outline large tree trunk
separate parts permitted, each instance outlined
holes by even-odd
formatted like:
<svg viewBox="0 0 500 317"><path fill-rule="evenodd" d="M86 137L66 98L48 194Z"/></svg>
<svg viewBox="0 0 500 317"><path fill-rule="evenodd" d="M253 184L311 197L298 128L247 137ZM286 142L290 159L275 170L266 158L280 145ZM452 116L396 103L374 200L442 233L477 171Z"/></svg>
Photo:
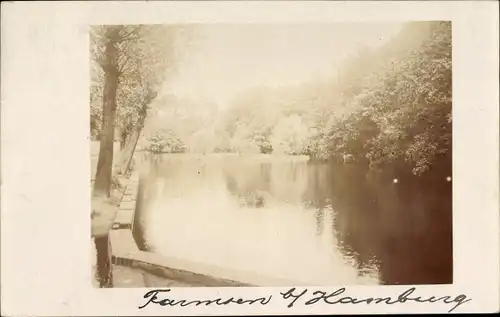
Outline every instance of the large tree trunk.
<svg viewBox="0 0 500 317"><path fill-rule="evenodd" d="M111 27L106 32L106 36L109 40L105 47L104 56L102 63L102 67L104 71L103 112L103 127L100 140L100 149L98 159L96 175L93 191L93 198L108 198L110 195L112 177L114 143L115 120L116 104L116 97L118 85L117 52L116 45L114 41L118 34L118 29ZM111 260L111 251L109 237L109 233L98 237L94 237L94 242L96 246L97 256L97 270L100 287L113 287L113 282Z"/></svg>
<svg viewBox="0 0 500 317"><path fill-rule="evenodd" d="M117 59L116 54L116 48L114 43L110 41L106 46L105 54L107 67L103 67L104 71L103 110L103 128L101 134L100 145L94 189L94 195L99 196L104 196L109 197L110 193L112 174L114 146L115 119L116 105L116 97L118 85L118 72L116 68Z"/></svg>
<svg viewBox="0 0 500 317"><path fill-rule="evenodd" d="M96 249L97 262L96 264L97 272L97 276L99 283L99 288L109 288L113 287L112 261L112 253L110 240L108 234L105 235L94 237L94 242Z"/></svg>

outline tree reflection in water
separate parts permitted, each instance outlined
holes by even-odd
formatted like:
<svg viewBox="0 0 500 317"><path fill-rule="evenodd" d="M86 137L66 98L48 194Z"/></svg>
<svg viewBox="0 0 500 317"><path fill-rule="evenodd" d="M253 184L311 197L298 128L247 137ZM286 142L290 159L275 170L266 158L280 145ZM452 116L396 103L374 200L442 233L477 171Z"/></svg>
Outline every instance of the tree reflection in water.
<svg viewBox="0 0 500 317"><path fill-rule="evenodd" d="M392 181L394 175L390 173L374 180L367 178L366 172L353 165L341 166L330 163L311 163L306 160L248 159L237 156L226 157L221 154L214 158L173 155L163 160L157 159L150 162L149 172L141 178L141 193L135 227L136 241L145 249L154 251L154 240L149 247L145 245L144 233L149 227L147 214L161 211L152 211L152 202L161 200L167 202L161 213L178 212L168 209L168 199L183 199L186 204L196 196L195 191L219 188L235 201L240 202L232 210L222 211L215 209L211 220L220 222L222 227L229 228L239 227L239 231L252 230L260 230L258 226L266 223L280 225L273 221L281 221L286 229L288 216L303 221L302 227L311 226L311 233L321 246L322 240L333 248L333 254L340 254L357 272L357 276L371 276L383 284L429 284L452 283L452 277L451 182L446 182L447 169L443 168L432 174L433 178L417 178L411 175L398 174L398 184ZM314 241L305 236L308 229L300 229L296 238L304 237L304 241ZM237 207L247 215L243 218L228 216L238 212ZM323 261L331 256L324 255L316 260ZM238 244L237 237L226 237ZM278 254L281 250L267 250ZM204 201L208 208L212 202ZM340 265L333 260L332 266ZM168 217L156 219L174 219ZM228 203L223 206L234 206ZM332 267L332 272L338 268Z"/></svg>

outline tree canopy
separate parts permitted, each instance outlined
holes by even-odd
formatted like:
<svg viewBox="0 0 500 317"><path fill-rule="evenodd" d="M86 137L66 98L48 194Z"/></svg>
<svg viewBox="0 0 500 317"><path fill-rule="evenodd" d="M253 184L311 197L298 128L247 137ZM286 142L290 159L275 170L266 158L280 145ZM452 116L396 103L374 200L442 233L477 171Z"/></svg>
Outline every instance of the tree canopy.
<svg viewBox="0 0 500 317"><path fill-rule="evenodd" d="M245 92L234 99L230 107L224 110L214 109L211 115L194 125L203 127L191 142L196 144L196 136L200 136L199 142L209 142L201 137L210 130L213 136L210 141L214 143L213 148L233 152L250 152L296 154L307 154L316 159L339 159L348 154L352 155L355 161L374 168L383 168L394 163L403 165L416 175L424 173L440 157L451 155L452 104L451 77L451 24L446 22L413 22L406 25L399 34L378 49L373 49L361 47L357 53L346 60L340 69L327 79L312 81L293 87L258 87Z"/></svg>
<svg viewBox="0 0 500 317"><path fill-rule="evenodd" d="M146 117L149 107L152 102L161 91L166 81L177 69L178 62L177 39L183 37L189 37L190 28L186 26L156 25L124 25L122 26L94 26L91 30L91 54L92 58L91 67L91 119L93 136L98 135L102 117L102 99L104 83L104 74L103 55L106 44L110 41L115 41L117 50L117 64L119 82L116 99L117 108L116 119L116 126L123 137L131 134L133 127ZM115 32L114 39L110 39L110 30Z"/></svg>
<svg viewBox="0 0 500 317"><path fill-rule="evenodd" d="M351 154L356 162L376 169L396 163L418 175L428 170L437 159L451 155L452 109L451 62L451 24L447 22L414 22L406 24L399 34L378 48L360 47L357 53L346 59L339 70L332 70L330 78L310 81L291 87L256 87L238 95L227 109L219 109L217 105L201 100L190 100L167 95L154 102L159 111L148 121L153 135L156 129L170 129L183 143L187 152L217 152L307 154L314 159L340 160L344 155ZM147 98L153 96L159 86L174 69L175 50L171 50L172 41L152 41L151 38L172 38L180 31L167 27L140 27L125 28L120 31L131 35L119 46L122 57L118 58L124 75L117 96L117 119L121 131L126 131L137 122ZM91 97L92 104L99 104L98 94L102 93L99 73L95 71ZM101 114L98 107L92 107L93 128L98 130Z"/></svg>

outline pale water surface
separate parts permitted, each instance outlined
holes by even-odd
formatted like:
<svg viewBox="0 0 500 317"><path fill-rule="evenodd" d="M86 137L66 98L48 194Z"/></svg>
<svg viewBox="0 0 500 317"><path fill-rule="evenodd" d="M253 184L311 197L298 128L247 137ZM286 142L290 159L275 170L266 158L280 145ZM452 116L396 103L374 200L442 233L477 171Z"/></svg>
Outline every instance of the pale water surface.
<svg viewBox="0 0 500 317"><path fill-rule="evenodd" d="M414 218L395 216L399 212L408 212L401 209L399 196L389 190L378 204L363 192L363 183L348 174L338 174L327 164L311 164L307 157L275 156L250 156L222 154L202 155L161 155L150 163L149 171L143 179L147 199L143 199L138 217L150 251L181 259L252 272L305 284L327 285L380 284L395 284L420 281L427 282L431 277L442 276L432 265L411 256L408 248L418 255L415 246L421 245L429 231L428 225L431 220L424 216L417 223Z"/></svg>

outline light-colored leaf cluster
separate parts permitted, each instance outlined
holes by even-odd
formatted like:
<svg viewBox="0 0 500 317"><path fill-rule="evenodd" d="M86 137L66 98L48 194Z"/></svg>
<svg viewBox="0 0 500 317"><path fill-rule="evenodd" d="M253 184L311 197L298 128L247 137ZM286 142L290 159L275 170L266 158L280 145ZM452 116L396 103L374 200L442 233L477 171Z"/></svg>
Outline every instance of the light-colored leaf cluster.
<svg viewBox="0 0 500 317"><path fill-rule="evenodd" d="M92 112L97 114L102 107L102 97L104 82L104 65L102 64L105 47L111 40L117 48L117 66L119 83L117 93L117 113L116 117L117 125L122 131L128 132L146 116L149 107L154 99L161 91L168 77L175 69L176 63L175 40L179 34L186 35L187 31L180 26L156 25L120 25L116 26L93 26L90 33L91 77L91 106Z"/></svg>
<svg viewBox="0 0 500 317"><path fill-rule="evenodd" d="M291 154L305 153L317 158L340 158L347 154L353 154L358 162L365 162L368 166L381 168L393 164L406 164L416 175L427 171L438 157L451 154L451 64L451 24L444 22L415 22L409 24L392 40L377 50L364 48L347 60L342 68L330 79L308 83L297 87L273 88L258 88L247 92L235 100L224 120L232 142L238 147L255 146L255 140L267 140L275 151ZM295 115L301 118L301 124L291 124Z"/></svg>

